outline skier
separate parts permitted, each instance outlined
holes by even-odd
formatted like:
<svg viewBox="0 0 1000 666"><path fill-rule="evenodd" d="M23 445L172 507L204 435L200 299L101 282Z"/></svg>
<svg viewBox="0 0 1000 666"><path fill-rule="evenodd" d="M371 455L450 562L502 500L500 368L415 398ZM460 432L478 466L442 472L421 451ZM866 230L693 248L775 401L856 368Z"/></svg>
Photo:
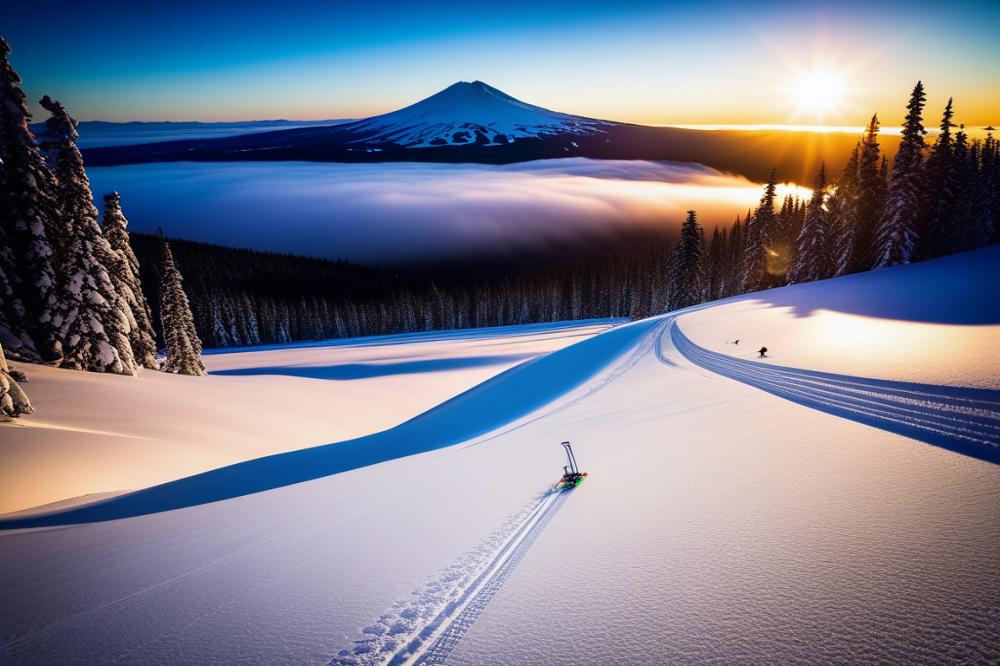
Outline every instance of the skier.
<svg viewBox="0 0 1000 666"><path fill-rule="evenodd" d="M767 347L762 346L760 350L759 351L759 358L766 358L766 352L768 351Z"/></svg>

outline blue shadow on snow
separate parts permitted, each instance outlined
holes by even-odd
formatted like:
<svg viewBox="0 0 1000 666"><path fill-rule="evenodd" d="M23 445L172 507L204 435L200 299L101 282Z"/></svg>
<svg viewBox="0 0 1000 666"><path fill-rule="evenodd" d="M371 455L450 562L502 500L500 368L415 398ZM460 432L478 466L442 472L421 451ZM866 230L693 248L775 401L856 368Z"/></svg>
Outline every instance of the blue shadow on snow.
<svg viewBox="0 0 1000 666"><path fill-rule="evenodd" d="M509 362L525 360L538 355L530 353L486 356L476 356L420 360L391 363L361 363L318 366L273 366L251 367L211 371L211 375L232 376L257 376L261 375L284 376L328 380L350 380L409 374L415 374L504 364Z"/></svg>
<svg viewBox="0 0 1000 666"><path fill-rule="evenodd" d="M394 428L359 438L260 458L224 467L120 496L98 503L43 515L0 521L0 530L88 523L133 517L210 503L274 489L453 445L489 432L530 413L580 385L632 347L662 320L655 318L621 326L542 357L518 365Z"/></svg>

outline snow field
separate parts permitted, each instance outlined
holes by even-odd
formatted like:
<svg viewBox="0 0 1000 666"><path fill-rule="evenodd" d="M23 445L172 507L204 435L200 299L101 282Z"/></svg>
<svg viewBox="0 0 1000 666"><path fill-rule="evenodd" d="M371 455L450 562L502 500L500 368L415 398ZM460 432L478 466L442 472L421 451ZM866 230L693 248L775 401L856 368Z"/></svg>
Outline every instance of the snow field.
<svg viewBox="0 0 1000 666"><path fill-rule="evenodd" d="M450 623L458 640L423 653L431 664L443 654L449 664L563 663L567 664L644 663L989 662L1000 660L1000 467L993 463L807 406L767 392L707 369L697 350L724 350L733 329L782 332L780 368L882 379L874 370L891 366L864 351L817 369L807 363L815 338L765 307L741 322L720 315L732 302L616 328L492 380L416 419L424 430L397 429L400 458L222 501L126 519L0 534L0 625L9 628L0 646L0 662L207 662L326 663L364 659L363 640L375 647L398 623L400 642L423 630L444 604L472 590L472 601ZM919 279L932 263L769 292L767 299L807 313L819 303L887 321L902 332L925 321L978 328L993 326L991 305L973 299L923 302L920 290L884 291L885 281ZM533 499L557 481L567 438L589 480L561 500L558 512L489 586L477 588L478 573L529 517ZM955 381L933 360L890 379L928 385L988 387L990 343L961 351L980 364L956 365ZM948 287L965 295L995 276L995 263L975 257ZM474 432L475 412L489 429L451 446L411 456L423 439ZM769 380L783 387L781 371Z"/></svg>
<svg viewBox="0 0 1000 666"><path fill-rule="evenodd" d="M84 495L145 487L251 458L347 439L391 427L506 369L604 330L610 322L574 323L317 342L244 350L211 350L204 358L210 377L186 377L146 371L136 378L86 373L22 364L31 381L25 386L37 408L33 416L0 426L0 514Z"/></svg>

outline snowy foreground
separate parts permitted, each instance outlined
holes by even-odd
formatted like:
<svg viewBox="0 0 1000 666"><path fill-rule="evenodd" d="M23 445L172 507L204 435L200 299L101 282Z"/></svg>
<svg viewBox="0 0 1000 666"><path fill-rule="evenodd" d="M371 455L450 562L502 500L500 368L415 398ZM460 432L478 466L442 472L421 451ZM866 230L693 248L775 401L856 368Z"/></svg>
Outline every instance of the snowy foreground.
<svg viewBox="0 0 1000 666"><path fill-rule="evenodd" d="M275 455L100 502L0 524L0 662L7 663L232 663L581 663L994 662L1000 658L1000 395L997 390L1000 305L988 288L1000 280L1000 247L932 262L778 290L614 328L509 370L388 431L337 444ZM552 494L567 438L589 479L573 492ZM761 344L771 349L765 362L754 359Z"/></svg>
<svg viewBox="0 0 1000 666"><path fill-rule="evenodd" d="M190 377L147 372L133 378L23 365L32 380L26 385L37 411L30 417L0 425L0 514L95 493L142 488L251 458L333 442L392 427L513 366L605 330L615 322L601 321L400 335L275 346L209 351L204 358L210 377Z"/></svg>

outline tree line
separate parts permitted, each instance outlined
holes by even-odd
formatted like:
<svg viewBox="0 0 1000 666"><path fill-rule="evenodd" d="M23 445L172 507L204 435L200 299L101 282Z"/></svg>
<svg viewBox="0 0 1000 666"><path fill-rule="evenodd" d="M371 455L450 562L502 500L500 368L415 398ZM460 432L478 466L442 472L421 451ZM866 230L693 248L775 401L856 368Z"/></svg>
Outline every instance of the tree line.
<svg viewBox="0 0 1000 666"><path fill-rule="evenodd" d="M220 347L292 342L296 340L335 338L605 317L640 318L665 309L668 303L665 288L668 246L651 246L639 252L617 254L539 272L495 278L464 278L395 273L384 269L276 253L230 248L184 240L171 240L177 265L184 276L196 327L206 346ZM132 241L142 267L143 283L158 284L158 241L153 235L133 234ZM147 294L156 313L157 292Z"/></svg>
<svg viewBox="0 0 1000 666"><path fill-rule="evenodd" d="M810 199L777 198L778 173L772 172L757 207L707 236L691 210L674 245L656 245L542 271L491 279L427 279L336 262L175 241L180 266L187 277L198 335L210 346L249 345L319 339L602 317L636 318L748 292L914 262L983 246L1000 240L1000 154L991 127L985 139L970 140L963 127L953 125L953 102L948 101L933 145L925 144L923 84L917 83L910 98L899 147L893 161L879 149L879 117L873 116L842 171L831 179L821 164ZM135 235L134 242L155 266L153 239Z"/></svg>
<svg viewBox="0 0 1000 666"><path fill-rule="evenodd" d="M9 62L10 45L0 37L0 285L0 344L11 357L71 369L134 375L142 368L201 375L200 346L178 273L170 271L170 250L165 240L161 242L163 273L160 320L166 333L166 361L160 367L152 318L117 193L105 195L102 226L78 146L77 122L59 102L46 95L39 103L49 114L44 138L39 142L29 129L30 116L19 77ZM185 329L186 335L177 335L173 329Z"/></svg>

